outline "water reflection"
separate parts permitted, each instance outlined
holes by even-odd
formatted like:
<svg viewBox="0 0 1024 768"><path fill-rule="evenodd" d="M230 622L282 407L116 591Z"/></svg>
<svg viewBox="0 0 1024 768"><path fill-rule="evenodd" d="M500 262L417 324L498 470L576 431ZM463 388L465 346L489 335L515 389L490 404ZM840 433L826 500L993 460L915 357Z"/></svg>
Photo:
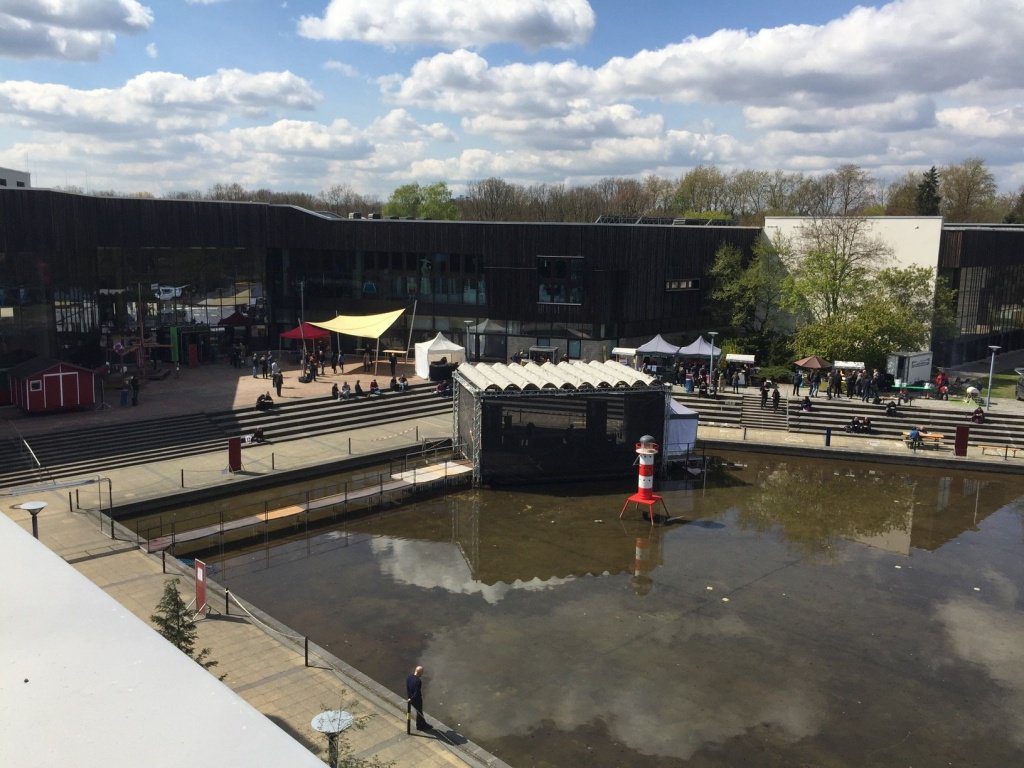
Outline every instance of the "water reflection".
<svg viewBox="0 0 1024 768"><path fill-rule="evenodd" d="M626 489L594 486L462 493L339 525L331 530L228 559L226 572L232 588L384 683L399 689L410 660L422 661L430 671L428 690L436 714L515 765L536 764L541 753L549 765L932 765L967 754L979 765L1010 765L1024 762L1024 616L1019 585L1024 583L1021 504L1024 479L744 456L739 467L722 467L706 479L660 488L678 524L652 528L642 519L616 519Z"/></svg>

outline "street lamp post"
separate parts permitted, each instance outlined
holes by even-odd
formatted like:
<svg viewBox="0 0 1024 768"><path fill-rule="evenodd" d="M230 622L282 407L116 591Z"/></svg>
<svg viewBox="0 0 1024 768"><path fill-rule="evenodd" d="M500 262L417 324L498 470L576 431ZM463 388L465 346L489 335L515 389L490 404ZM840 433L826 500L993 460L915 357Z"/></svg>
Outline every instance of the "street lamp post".
<svg viewBox="0 0 1024 768"><path fill-rule="evenodd" d="M708 388L710 393L716 391L715 377L713 372L714 364L714 343L715 337L719 333L711 330L708 334L711 340L709 354L709 386Z"/></svg>
<svg viewBox="0 0 1024 768"><path fill-rule="evenodd" d="M47 506L47 502L37 501L27 501L17 506L29 512L31 516L32 524L32 534L37 539L39 538L37 516L41 510Z"/></svg>
<svg viewBox="0 0 1024 768"><path fill-rule="evenodd" d="M988 348L991 353L990 370L988 384L988 390L986 404L986 409L990 409L991 405L991 394L994 371L995 354L1001 347L997 345L989 345Z"/></svg>

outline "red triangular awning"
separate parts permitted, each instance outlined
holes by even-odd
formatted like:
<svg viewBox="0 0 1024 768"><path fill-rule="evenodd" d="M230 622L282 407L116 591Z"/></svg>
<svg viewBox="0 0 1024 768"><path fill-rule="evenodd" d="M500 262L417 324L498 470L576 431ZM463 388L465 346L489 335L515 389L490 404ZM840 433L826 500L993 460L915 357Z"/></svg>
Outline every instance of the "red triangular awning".
<svg viewBox="0 0 1024 768"><path fill-rule="evenodd" d="M305 321L298 327L286 332L280 334L281 338L292 339L324 339L330 337L330 332L321 328L319 328Z"/></svg>

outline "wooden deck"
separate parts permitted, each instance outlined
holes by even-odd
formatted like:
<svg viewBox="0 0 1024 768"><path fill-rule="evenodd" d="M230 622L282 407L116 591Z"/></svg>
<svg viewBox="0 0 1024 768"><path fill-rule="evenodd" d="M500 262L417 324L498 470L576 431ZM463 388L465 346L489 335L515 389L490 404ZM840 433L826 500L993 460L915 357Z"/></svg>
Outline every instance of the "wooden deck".
<svg viewBox="0 0 1024 768"><path fill-rule="evenodd" d="M389 480L349 491L312 499L307 503L292 505L256 514L151 539L140 545L149 552L157 552L168 549L174 544L197 540L275 521L298 517L306 513L339 505L365 501L384 494L430 484L445 479L467 474L472 471L472 465L465 461L447 461L442 463L391 475Z"/></svg>

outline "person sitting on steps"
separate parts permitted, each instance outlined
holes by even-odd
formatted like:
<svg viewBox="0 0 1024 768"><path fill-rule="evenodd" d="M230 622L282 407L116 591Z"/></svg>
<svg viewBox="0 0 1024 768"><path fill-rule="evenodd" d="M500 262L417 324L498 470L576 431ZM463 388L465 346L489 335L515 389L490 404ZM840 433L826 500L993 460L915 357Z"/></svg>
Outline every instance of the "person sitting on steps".
<svg viewBox="0 0 1024 768"><path fill-rule="evenodd" d="M339 395L340 391L338 386L336 382L332 384L331 393L331 397L335 400L339 399Z"/></svg>
<svg viewBox="0 0 1024 768"><path fill-rule="evenodd" d="M983 424L985 420L985 413L983 408L979 405L972 413L971 417L971 421L976 424Z"/></svg>
<svg viewBox="0 0 1024 768"><path fill-rule="evenodd" d="M354 391L356 397L361 397L365 396L365 392L361 386L361 382L357 380Z"/></svg>
<svg viewBox="0 0 1024 768"><path fill-rule="evenodd" d="M395 377L391 377L389 385L389 390L393 392L401 392L397 379Z"/></svg>
<svg viewBox="0 0 1024 768"><path fill-rule="evenodd" d="M897 402L891 399L886 403L885 411L886 417L897 417L899 414Z"/></svg>
<svg viewBox="0 0 1024 768"><path fill-rule="evenodd" d="M274 402L269 392L259 395L256 402L256 406L257 410L269 410L273 408Z"/></svg>
<svg viewBox="0 0 1024 768"><path fill-rule="evenodd" d="M380 388L376 380L372 379L370 385L369 392L370 396L377 397L382 395Z"/></svg>
<svg viewBox="0 0 1024 768"><path fill-rule="evenodd" d="M347 400L351 399L352 395L352 391L350 386L347 381L343 383L340 391L341 399Z"/></svg>
<svg viewBox="0 0 1024 768"><path fill-rule="evenodd" d="M404 392L408 389L408 381L405 375L402 375L398 381L399 389Z"/></svg>

